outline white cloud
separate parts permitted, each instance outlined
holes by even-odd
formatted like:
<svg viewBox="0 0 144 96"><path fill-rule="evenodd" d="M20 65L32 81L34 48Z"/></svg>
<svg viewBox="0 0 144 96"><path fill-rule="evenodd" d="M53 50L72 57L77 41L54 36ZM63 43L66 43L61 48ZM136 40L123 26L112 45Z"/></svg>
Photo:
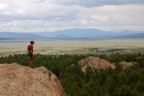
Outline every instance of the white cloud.
<svg viewBox="0 0 144 96"><path fill-rule="evenodd" d="M4 3L0 3L0 10L3 10L7 8L8 6L8 5Z"/></svg>
<svg viewBox="0 0 144 96"><path fill-rule="evenodd" d="M45 31L53 31L71 28L95 28L105 30L143 30L144 32L144 19L143 21L144 13L144 5L142 0L124 0L114 0L90 0L92 1L84 0L53 0L4 0L0 0L0 31L7 31L28 32L33 32L38 31L36 32Z"/></svg>
<svg viewBox="0 0 144 96"><path fill-rule="evenodd" d="M86 7L94 7L98 6L111 5L119 5L134 4L144 4L144 0L55 0L55 2L57 2L59 4L67 6L74 5Z"/></svg>

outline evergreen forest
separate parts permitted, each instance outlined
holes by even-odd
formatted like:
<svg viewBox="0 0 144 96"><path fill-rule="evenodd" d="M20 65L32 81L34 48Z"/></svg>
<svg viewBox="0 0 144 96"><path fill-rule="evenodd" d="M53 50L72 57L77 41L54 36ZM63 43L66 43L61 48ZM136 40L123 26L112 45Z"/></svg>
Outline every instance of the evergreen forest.
<svg viewBox="0 0 144 96"><path fill-rule="evenodd" d="M66 55L68 54L62 55L47 55L35 54L34 63L35 67L44 66L51 71L56 74L60 81L67 95L68 96L144 96L144 54L139 53L131 54L120 54L116 53L118 54L104 55L76 55ZM92 68L91 67L87 67L86 72L81 72L81 66L77 62L89 56L95 56L109 61L113 63L115 63L116 67L115 69L98 69L92 70ZM25 66L29 66L29 59L27 55L28 54L14 54L16 55L2 56L0 58L0 64L5 63L12 63L16 62L17 63ZM134 66L124 69L119 65L119 61L136 62Z"/></svg>

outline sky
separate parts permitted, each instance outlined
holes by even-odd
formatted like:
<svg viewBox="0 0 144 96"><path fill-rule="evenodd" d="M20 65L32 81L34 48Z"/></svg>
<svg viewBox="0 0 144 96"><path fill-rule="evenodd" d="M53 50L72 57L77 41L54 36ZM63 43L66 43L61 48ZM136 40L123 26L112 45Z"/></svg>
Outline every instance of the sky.
<svg viewBox="0 0 144 96"><path fill-rule="evenodd" d="M107 31L122 31L126 30L139 31L144 31L144 0L0 0L0 32L52 32L60 30L70 29L81 28L90 28L102 30Z"/></svg>

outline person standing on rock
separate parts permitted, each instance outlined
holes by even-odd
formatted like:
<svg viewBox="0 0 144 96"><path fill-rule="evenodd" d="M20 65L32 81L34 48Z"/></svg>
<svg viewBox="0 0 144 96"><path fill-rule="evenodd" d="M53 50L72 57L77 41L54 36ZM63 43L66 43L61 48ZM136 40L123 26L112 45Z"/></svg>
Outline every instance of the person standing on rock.
<svg viewBox="0 0 144 96"><path fill-rule="evenodd" d="M29 65L32 69L34 67L33 62L34 64L34 50L33 49L34 41L30 41L30 45L28 45L28 55L30 58L30 65Z"/></svg>

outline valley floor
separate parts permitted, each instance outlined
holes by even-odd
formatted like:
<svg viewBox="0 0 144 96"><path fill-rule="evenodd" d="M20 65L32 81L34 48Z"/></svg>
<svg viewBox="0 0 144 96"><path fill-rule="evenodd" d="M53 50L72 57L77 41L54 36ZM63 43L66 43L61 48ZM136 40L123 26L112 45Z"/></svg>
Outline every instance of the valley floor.
<svg viewBox="0 0 144 96"><path fill-rule="evenodd" d="M101 54L122 53L144 53L144 39L83 39L71 40L67 39L69 40L36 40L35 43L34 47L35 51L35 54L39 53L42 54L53 55L70 54ZM6 40L1 40L0 43L0 56L3 56L15 54L26 54L27 52L27 46L29 45L29 41L21 40L12 40L14 41Z"/></svg>

